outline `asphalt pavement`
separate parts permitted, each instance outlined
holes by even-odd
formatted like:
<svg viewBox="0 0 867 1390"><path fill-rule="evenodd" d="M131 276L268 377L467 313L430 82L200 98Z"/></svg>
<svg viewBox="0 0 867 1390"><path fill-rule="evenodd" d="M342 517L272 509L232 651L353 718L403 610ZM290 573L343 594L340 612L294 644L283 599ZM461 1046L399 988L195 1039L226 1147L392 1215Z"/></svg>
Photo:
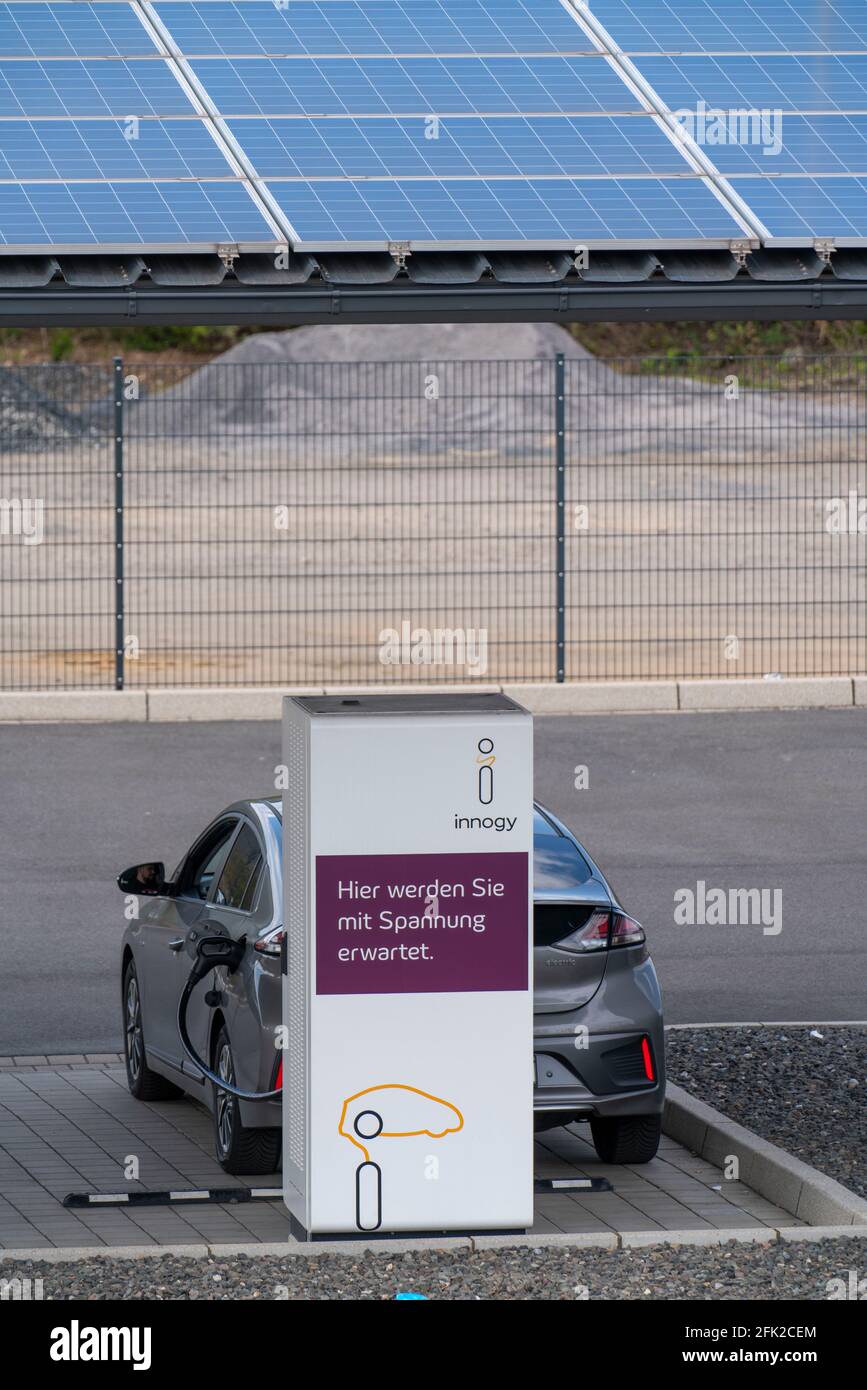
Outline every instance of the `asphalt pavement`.
<svg viewBox="0 0 867 1390"><path fill-rule="evenodd" d="M624 904L645 924L660 977L669 1023L867 1019L867 816L867 708L846 710L539 718L536 722L536 795L573 828L614 884ZM222 806L239 797L269 793L281 755L279 726L261 722L0 726L0 1054L20 1055L115 1051L120 1045L118 960L124 920L115 876L130 863L162 858L172 869L192 839ZM677 924L673 914L686 889L699 896L704 888L755 889L781 893L773 931L756 924Z"/></svg>

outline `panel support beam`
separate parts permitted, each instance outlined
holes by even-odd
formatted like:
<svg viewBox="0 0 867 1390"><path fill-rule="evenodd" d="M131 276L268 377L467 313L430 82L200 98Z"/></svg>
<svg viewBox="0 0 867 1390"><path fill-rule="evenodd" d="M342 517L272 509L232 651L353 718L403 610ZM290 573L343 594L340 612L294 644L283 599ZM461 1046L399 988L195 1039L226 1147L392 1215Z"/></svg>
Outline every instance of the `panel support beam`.
<svg viewBox="0 0 867 1390"><path fill-rule="evenodd" d="M867 281L842 281L829 276L821 281L789 283L761 282L744 277L722 283L676 284L663 280L629 285L602 284L510 286L488 283L475 286L427 286L401 280L390 284L331 287L317 283L286 287L241 285L234 281L203 287L139 285L131 288L79 288L55 282L37 289L0 288L0 327L114 326L176 324L260 326L269 329L317 323L533 322L620 322L741 320L745 321L867 319Z"/></svg>

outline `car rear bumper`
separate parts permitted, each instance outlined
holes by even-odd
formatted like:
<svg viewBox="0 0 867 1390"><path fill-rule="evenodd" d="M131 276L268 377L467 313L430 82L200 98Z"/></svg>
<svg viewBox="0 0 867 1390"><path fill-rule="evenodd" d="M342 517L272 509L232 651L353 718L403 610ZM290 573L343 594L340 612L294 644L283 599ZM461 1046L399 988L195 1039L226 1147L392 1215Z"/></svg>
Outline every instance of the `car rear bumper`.
<svg viewBox="0 0 867 1390"><path fill-rule="evenodd" d="M536 1014L534 1033L536 1076L533 1107L537 1115L557 1113L609 1117L662 1113L665 1090L664 1027L658 980L645 946L612 952L598 991L585 1006L566 1014ZM647 1073L648 1062L653 1079Z"/></svg>
<svg viewBox="0 0 867 1390"><path fill-rule="evenodd" d="M536 1038L534 1049L535 1071L534 1113L557 1113L590 1116L621 1116L662 1112L664 1101L664 1067L661 1049L652 1033L631 1030L627 1032L596 1033L577 1039L574 1033ZM647 1076L648 1062L652 1076Z"/></svg>

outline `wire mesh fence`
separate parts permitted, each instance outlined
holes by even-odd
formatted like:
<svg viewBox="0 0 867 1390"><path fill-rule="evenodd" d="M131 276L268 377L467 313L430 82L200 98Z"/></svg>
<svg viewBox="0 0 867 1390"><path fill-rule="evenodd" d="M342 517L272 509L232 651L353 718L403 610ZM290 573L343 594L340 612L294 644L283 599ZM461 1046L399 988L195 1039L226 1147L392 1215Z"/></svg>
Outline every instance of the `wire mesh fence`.
<svg viewBox="0 0 867 1390"><path fill-rule="evenodd" d="M0 685L7 689L229 685L346 685L442 681L575 680L852 674L867 667L867 359L832 356L797 360L691 361L688 379L666 361L592 360L576 353L526 361L212 363L200 369L132 364L0 369Z"/></svg>

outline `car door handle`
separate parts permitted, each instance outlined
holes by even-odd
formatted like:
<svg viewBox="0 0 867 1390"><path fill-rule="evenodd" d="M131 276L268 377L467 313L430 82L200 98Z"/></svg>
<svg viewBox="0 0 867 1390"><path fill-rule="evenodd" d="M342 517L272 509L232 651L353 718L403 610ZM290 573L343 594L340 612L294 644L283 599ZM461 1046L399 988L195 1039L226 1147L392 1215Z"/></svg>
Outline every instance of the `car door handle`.
<svg viewBox="0 0 867 1390"><path fill-rule="evenodd" d="M181 938L170 941L168 944L170 950L177 952L184 946L185 938Z"/></svg>

